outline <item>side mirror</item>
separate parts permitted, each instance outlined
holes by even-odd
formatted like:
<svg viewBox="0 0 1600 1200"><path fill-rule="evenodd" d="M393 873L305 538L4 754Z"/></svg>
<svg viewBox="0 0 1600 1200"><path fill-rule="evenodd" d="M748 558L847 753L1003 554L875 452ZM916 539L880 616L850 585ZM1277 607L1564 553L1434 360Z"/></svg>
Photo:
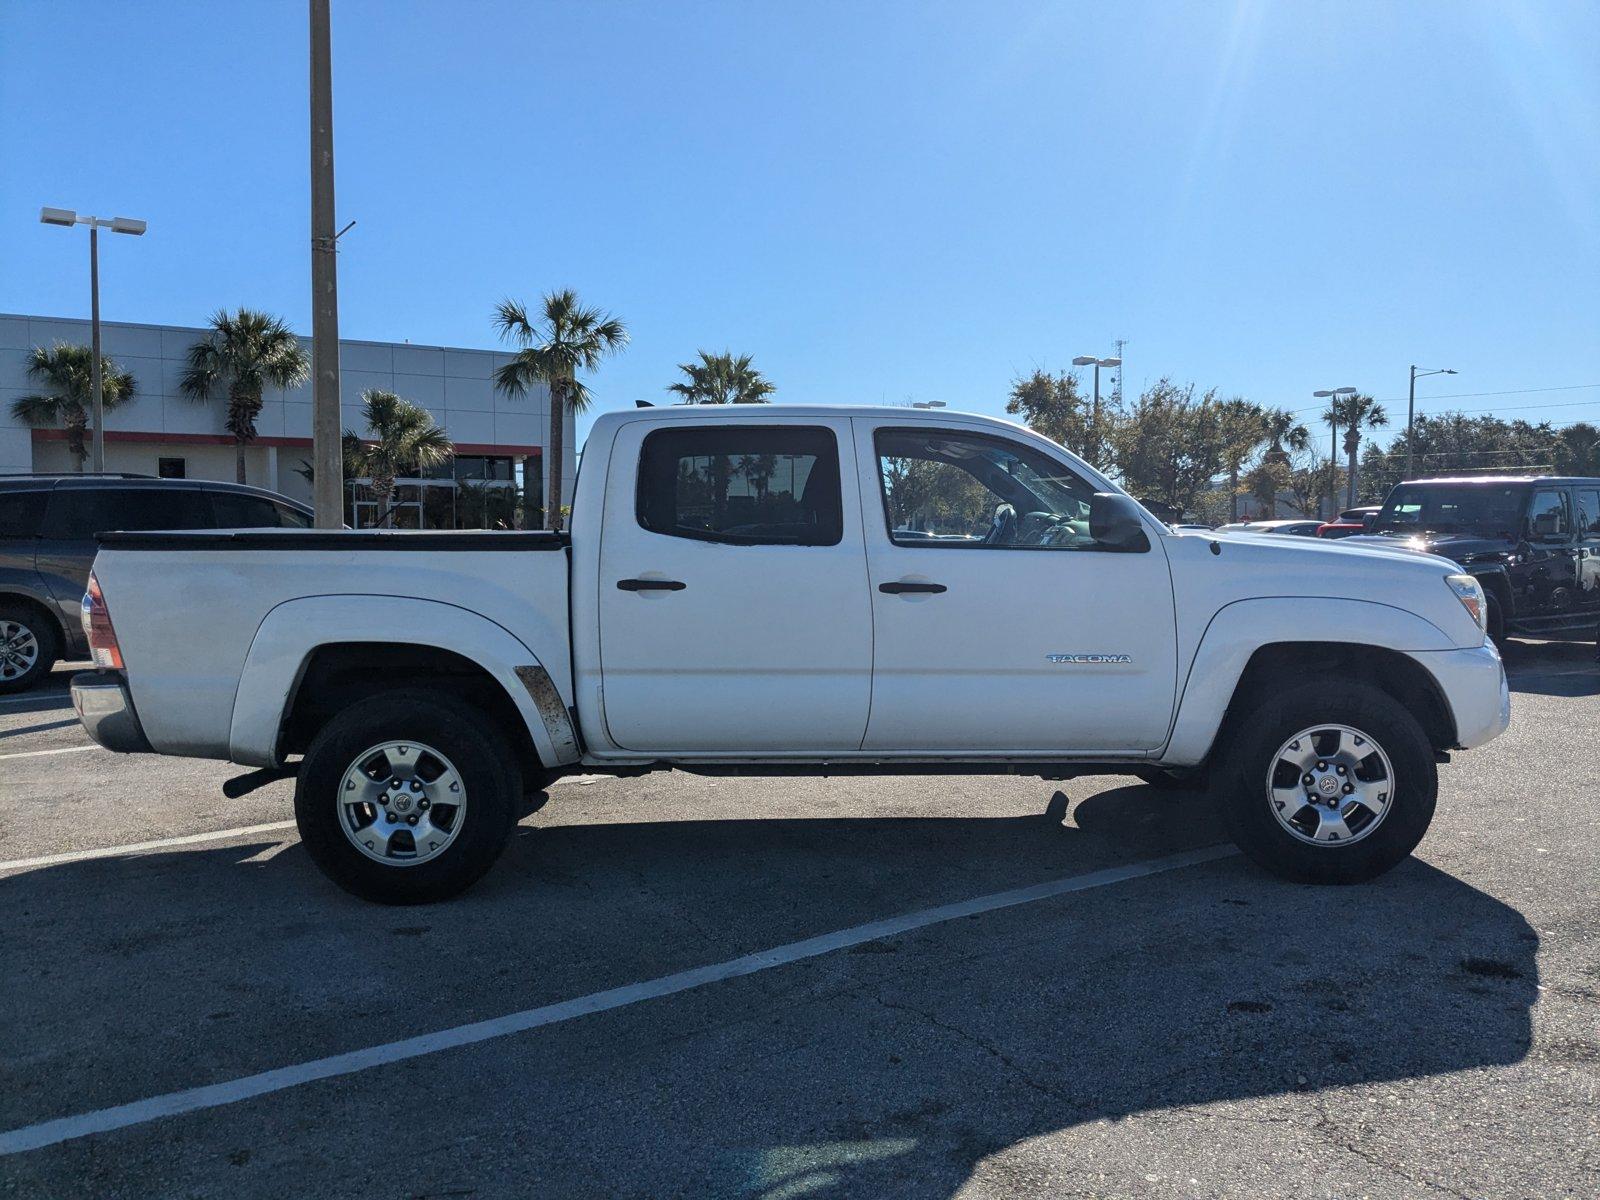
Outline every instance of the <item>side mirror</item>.
<svg viewBox="0 0 1600 1200"><path fill-rule="evenodd" d="M1375 523L1378 515L1377 513L1368 513L1363 515L1362 521L1363 531L1370 531Z"/></svg>
<svg viewBox="0 0 1600 1200"><path fill-rule="evenodd" d="M1089 530L1092 539L1103 549L1122 552L1147 552L1150 548L1150 542L1145 532L1137 503L1127 496L1117 493L1095 493L1090 501Z"/></svg>

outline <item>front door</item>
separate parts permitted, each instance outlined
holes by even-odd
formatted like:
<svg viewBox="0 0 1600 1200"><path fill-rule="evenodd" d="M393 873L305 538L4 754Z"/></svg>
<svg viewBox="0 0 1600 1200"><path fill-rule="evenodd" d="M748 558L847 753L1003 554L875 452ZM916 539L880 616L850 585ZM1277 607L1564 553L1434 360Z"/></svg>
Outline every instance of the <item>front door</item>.
<svg viewBox="0 0 1600 1200"><path fill-rule="evenodd" d="M1574 523L1571 498L1564 487L1543 487L1535 490L1530 503L1527 520L1525 562L1520 566L1524 584L1516 599L1516 614L1537 619L1571 617L1579 605L1578 558L1579 547L1574 535Z"/></svg>
<svg viewBox="0 0 1600 1200"><path fill-rule="evenodd" d="M1048 444L961 427L904 426L857 417L856 424L875 630L873 698L865 748L940 753L1129 753L1157 748L1166 738L1174 702L1176 663L1174 600L1161 534L1152 527L1143 551L1114 550L1097 544L1088 524L1094 485Z"/></svg>
<svg viewBox="0 0 1600 1200"><path fill-rule="evenodd" d="M639 422L622 427L613 445L601 536L599 606L603 706L608 736L626 751L722 757L801 755L859 750L866 725L870 691L872 628L849 422L775 418L761 421Z"/></svg>

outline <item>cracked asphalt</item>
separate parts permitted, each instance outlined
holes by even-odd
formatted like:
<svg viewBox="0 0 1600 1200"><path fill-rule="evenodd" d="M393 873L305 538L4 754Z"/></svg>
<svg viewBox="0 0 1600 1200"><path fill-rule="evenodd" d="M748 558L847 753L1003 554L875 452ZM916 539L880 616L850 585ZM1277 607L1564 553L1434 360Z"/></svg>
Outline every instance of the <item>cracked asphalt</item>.
<svg viewBox="0 0 1600 1200"><path fill-rule="evenodd" d="M1514 725L1500 741L1442 767L1439 816L1416 857L1374 884L1336 890L1287 885L1234 857L942 923L777 968L470 1046L1 1158L0 1195L38 1197L1012 1197L1583 1197L1600 1196L1600 825L1585 764L1600 714L1600 677L1585 645L1537 642L1513 647ZM737 779L663 773L630 780L580 776L553 787L484 884L456 903L408 911L365 906L318 876L288 827L111 857L0 869L1 1128L6 1130L583 996L899 914L1212 844L1222 835L1202 796L1159 792L1122 777L1053 782L1001 776ZM64 670L35 701L0 706L0 862L288 821L288 783L226 801L227 765L108 754L87 745L61 700Z"/></svg>

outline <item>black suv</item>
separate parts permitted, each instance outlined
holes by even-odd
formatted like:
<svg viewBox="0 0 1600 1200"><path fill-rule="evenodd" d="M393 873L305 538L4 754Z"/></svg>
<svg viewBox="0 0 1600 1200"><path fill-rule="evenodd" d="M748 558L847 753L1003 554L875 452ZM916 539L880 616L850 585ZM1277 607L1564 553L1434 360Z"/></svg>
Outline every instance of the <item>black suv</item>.
<svg viewBox="0 0 1600 1200"><path fill-rule="evenodd" d="M23 690L46 676L59 657L87 657L88 649L81 626L80 608L100 531L312 526L312 510L283 496L250 486L195 480L176 481L131 475L0 475L0 693Z"/></svg>
<svg viewBox="0 0 1600 1200"><path fill-rule="evenodd" d="M1452 559L1481 581L1488 596L1490 633L1499 641L1509 634L1540 635L1563 629L1592 628L1600 617L1600 477L1496 477L1409 481L1396 485L1364 534L1344 540L1346 545L1403 540L1407 545Z"/></svg>

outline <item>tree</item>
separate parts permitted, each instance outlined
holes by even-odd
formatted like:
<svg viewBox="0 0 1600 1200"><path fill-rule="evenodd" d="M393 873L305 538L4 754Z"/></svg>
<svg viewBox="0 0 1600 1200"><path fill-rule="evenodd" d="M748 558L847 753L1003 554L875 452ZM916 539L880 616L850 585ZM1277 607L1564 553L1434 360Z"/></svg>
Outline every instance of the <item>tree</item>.
<svg viewBox="0 0 1600 1200"><path fill-rule="evenodd" d="M546 529L559 530L562 526L562 484L566 412L585 412L591 401L590 391L577 376L578 370L594 371L605 357L620 351L630 338L622 322L596 309L583 306L574 292L568 289L545 294L538 318L531 320L523 304L507 299L498 306L493 321L502 339L514 341L520 348L514 358L495 372L495 389L513 398L523 395L536 383L548 384L550 392L550 461L547 468L548 501L545 510Z"/></svg>
<svg viewBox="0 0 1600 1200"><path fill-rule="evenodd" d="M1291 467L1288 489L1298 510L1308 515L1314 514L1323 496L1336 494L1345 474L1335 463L1308 455L1302 460Z"/></svg>
<svg viewBox="0 0 1600 1200"><path fill-rule="evenodd" d="M1600 475L1600 429L1586 422L1578 422L1559 431L1552 449L1553 466L1558 474L1588 476Z"/></svg>
<svg viewBox="0 0 1600 1200"><path fill-rule="evenodd" d="M1114 398L1102 401L1101 417L1098 429L1093 418L1092 401L1080 395L1077 375L1070 373L1053 374L1036 369L1031 375L1014 380L1006 407L1006 413L1022 416L1024 424L1075 453L1099 470L1106 471L1111 467L1111 432L1120 416L1120 408Z"/></svg>
<svg viewBox="0 0 1600 1200"><path fill-rule="evenodd" d="M1491 415L1468 415L1456 412L1417 416L1413 430L1416 478L1445 475L1551 471L1560 451L1562 435L1547 422L1508 421ZM1395 484L1406 478L1407 458L1404 440L1400 439L1387 451L1369 443L1363 453L1359 497L1371 502L1381 501ZM1580 448L1584 433L1572 434L1571 446Z"/></svg>
<svg viewBox="0 0 1600 1200"><path fill-rule="evenodd" d="M1275 516L1277 499L1279 492L1291 489L1293 471L1287 461L1270 456L1265 456L1244 478L1243 483L1246 490L1259 503L1262 519L1271 519Z"/></svg>
<svg viewBox="0 0 1600 1200"><path fill-rule="evenodd" d="M1350 396L1333 398L1333 407L1346 430L1343 443L1347 458L1347 505L1354 506L1357 494L1357 454L1361 440L1363 427L1370 430L1388 425L1388 417L1383 405L1369 395L1355 394Z"/></svg>
<svg viewBox="0 0 1600 1200"><path fill-rule="evenodd" d="M1244 465L1267 438L1266 415L1261 407L1243 398L1235 397L1217 404L1218 451L1222 464L1228 475L1228 505L1230 521L1238 521L1238 497L1240 493L1240 479Z"/></svg>
<svg viewBox="0 0 1600 1200"><path fill-rule="evenodd" d="M310 374L310 360L297 338L281 318L240 307L234 314L220 309L210 318L211 332L190 347L187 358L188 366L180 382L180 393L194 400L210 401L219 387L226 387L228 406L226 423L235 440L237 482L246 483L245 447L257 437L256 420L260 413L264 388L269 385L285 390L304 383Z"/></svg>
<svg viewBox="0 0 1600 1200"><path fill-rule="evenodd" d="M1134 409L1118 423L1113 435L1114 454L1128 490L1142 499L1147 497L1180 512L1189 511L1221 467L1218 402L1213 389L1196 399L1194 385L1179 386L1162 378L1141 396Z"/></svg>
<svg viewBox="0 0 1600 1200"><path fill-rule="evenodd" d="M408 471L422 471L448 461L455 455L454 446L427 410L388 391L369 389L363 393L364 417L371 440L358 440L347 452L348 466L354 475L369 477L379 515L378 526L387 525L390 517L389 499L394 490L396 476ZM357 436L346 430L346 441Z"/></svg>
<svg viewBox="0 0 1600 1200"><path fill-rule="evenodd" d="M679 364L678 369L686 375L686 380L668 384L667 389L683 397L685 403L704 404L728 404L767 403L776 389L752 364L752 357L748 354L735 357L728 351L715 355L700 349L698 363Z"/></svg>
<svg viewBox="0 0 1600 1200"><path fill-rule="evenodd" d="M1261 504L1263 518L1270 519L1276 515L1277 493L1288 489L1292 471L1292 453L1304 452L1310 445L1310 433L1291 411L1278 408L1265 408L1263 412L1263 424L1268 447L1263 453L1261 462L1246 480L1246 485ZM1267 490L1265 468L1273 468L1269 475L1277 482L1277 487Z"/></svg>
<svg viewBox="0 0 1600 1200"><path fill-rule="evenodd" d="M65 430L68 448L80 473L89 453L86 443L92 399L93 356L90 347L57 342L50 350L34 346L28 357L27 376L43 386L40 392L23 396L12 402L11 411L14 418L34 427L51 427L59 423ZM102 411L109 411L132 399L137 392L134 377L109 358L101 355Z"/></svg>

